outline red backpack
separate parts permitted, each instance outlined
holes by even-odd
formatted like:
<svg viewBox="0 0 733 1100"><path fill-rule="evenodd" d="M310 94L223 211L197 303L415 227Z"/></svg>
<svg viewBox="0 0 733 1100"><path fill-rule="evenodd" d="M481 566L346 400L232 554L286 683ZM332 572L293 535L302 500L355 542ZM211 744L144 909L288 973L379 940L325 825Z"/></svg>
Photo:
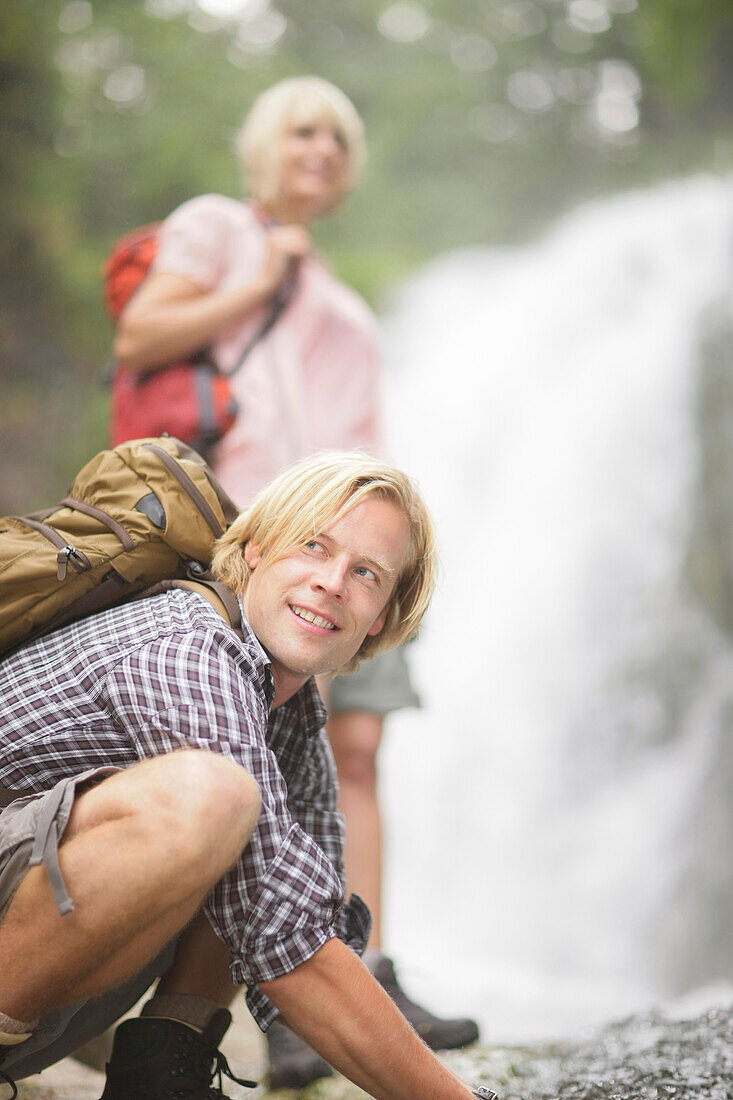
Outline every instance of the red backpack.
<svg viewBox="0 0 733 1100"><path fill-rule="evenodd" d="M201 349L187 358L147 372L136 371L121 364L114 364L111 381L111 445L116 446L126 440L165 435L173 436L204 454L232 427L238 411L238 405L232 393L229 380L242 366L256 344L267 335L295 294L297 287L297 266L293 266L288 277L272 300L270 313L243 349L235 366L225 375L210 361L206 349ZM157 252L161 222L156 222L136 229L124 236L116 243L103 268L105 305L112 318L116 320L146 276Z"/></svg>
<svg viewBox="0 0 733 1100"><path fill-rule="evenodd" d="M103 266L104 292L104 301L108 312L113 319L117 319L145 277L157 253L161 222L154 222L130 232L117 241Z"/></svg>
<svg viewBox="0 0 733 1100"><path fill-rule="evenodd" d="M169 434L204 453L226 433L236 420L237 406L228 379L208 360L203 349L189 357L148 372L138 372L119 363L114 363L111 381L111 412L110 435L112 447L128 440ZM160 226L159 221L136 229L121 238L115 245L103 267L104 301L109 314L116 320L146 276L157 252Z"/></svg>

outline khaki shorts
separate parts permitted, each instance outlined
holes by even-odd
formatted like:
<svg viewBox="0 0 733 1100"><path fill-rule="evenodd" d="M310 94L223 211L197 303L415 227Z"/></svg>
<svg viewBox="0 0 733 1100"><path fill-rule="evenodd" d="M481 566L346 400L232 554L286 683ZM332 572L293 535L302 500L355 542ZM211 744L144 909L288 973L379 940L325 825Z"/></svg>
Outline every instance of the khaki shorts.
<svg viewBox="0 0 733 1100"><path fill-rule="evenodd" d="M362 711L382 715L407 707L420 707L420 699L412 684L404 646L399 647L362 663L357 671L351 675L335 677L330 683L328 698L328 711L333 714L351 711Z"/></svg>
<svg viewBox="0 0 733 1100"><path fill-rule="evenodd" d="M43 864L49 876L57 906L62 914L73 909L73 899L69 898L58 864L57 847L69 820L75 796L120 769L110 767L94 769L61 781L47 792L18 799L0 812L0 937L2 933L2 919L25 875L32 866ZM0 1066L17 1079L31 1075L56 1062L104 1031L132 1007L152 983L171 966L176 944L175 939L138 974L119 987L98 996L53 1010L43 1017L29 1039L13 1047L0 1047Z"/></svg>

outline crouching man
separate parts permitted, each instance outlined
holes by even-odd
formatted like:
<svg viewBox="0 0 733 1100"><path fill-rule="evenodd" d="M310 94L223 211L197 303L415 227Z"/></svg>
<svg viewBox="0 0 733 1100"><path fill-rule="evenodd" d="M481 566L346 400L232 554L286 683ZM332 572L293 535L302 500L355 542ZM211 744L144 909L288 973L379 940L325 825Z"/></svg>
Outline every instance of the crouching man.
<svg viewBox="0 0 733 1100"><path fill-rule="evenodd" d="M100 613L27 645L0 664L0 786L21 793L0 812L0 1080L21 1079L64 1057L128 1011L156 979L161 979L139 1016L118 1027L102 1100L202 1100L222 1096L221 1072L231 1073L217 1047L231 1019L226 1008L244 984L250 1010L264 1030L279 1015L330 1063L373 1096L401 1100L468 1100L472 1090L434 1058L357 956L368 935L369 914L358 897L343 903L342 822L336 810L335 768L323 728L326 717L313 676L343 670L414 635L428 604L434 583L435 553L430 521L417 491L403 474L362 454L320 455L292 467L265 489L217 543L213 572L238 594L244 621L244 642L203 595L180 589Z"/></svg>

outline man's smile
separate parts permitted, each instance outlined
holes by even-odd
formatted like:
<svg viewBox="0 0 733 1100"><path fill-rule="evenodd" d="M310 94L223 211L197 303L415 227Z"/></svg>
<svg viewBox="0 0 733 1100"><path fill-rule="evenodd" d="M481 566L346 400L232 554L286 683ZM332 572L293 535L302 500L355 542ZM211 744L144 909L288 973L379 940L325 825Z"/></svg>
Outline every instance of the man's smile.
<svg viewBox="0 0 733 1100"><path fill-rule="evenodd" d="M289 604L290 610L300 619L319 628L331 631L340 629L333 620L328 619L321 615L313 611L298 605Z"/></svg>

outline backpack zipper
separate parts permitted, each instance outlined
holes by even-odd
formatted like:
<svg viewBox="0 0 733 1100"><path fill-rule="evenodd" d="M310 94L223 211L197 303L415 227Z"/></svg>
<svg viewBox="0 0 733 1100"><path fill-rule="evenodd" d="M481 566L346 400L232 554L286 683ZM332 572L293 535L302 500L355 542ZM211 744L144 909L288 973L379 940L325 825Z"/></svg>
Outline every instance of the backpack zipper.
<svg viewBox="0 0 733 1100"><path fill-rule="evenodd" d="M86 556L82 552L67 544L58 550L57 559L57 577L61 582L66 578L69 561L72 565L78 574L79 573L91 568L91 564Z"/></svg>
<svg viewBox="0 0 733 1100"><path fill-rule="evenodd" d="M28 526L37 531L57 548L57 577L62 582L67 575L69 561L78 574L92 568L91 563L85 554L68 544L53 528L43 523L24 516L13 516L12 518Z"/></svg>

